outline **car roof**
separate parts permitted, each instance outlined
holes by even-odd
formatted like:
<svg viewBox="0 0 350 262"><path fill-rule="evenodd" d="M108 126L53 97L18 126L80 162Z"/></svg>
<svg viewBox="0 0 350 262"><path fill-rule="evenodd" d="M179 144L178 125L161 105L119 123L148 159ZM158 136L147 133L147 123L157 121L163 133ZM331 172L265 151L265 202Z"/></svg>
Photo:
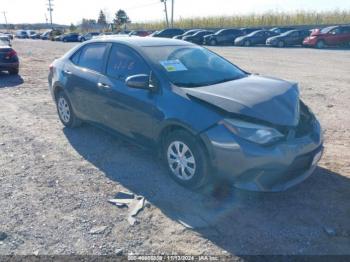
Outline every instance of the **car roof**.
<svg viewBox="0 0 350 262"><path fill-rule="evenodd" d="M151 37L143 37L133 36L129 37L129 36L125 37L121 36L104 36L88 41L91 42L112 42L125 44L130 46L139 47L165 46L184 46L195 45L193 44L185 41L174 39L165 38Z"/></svg>

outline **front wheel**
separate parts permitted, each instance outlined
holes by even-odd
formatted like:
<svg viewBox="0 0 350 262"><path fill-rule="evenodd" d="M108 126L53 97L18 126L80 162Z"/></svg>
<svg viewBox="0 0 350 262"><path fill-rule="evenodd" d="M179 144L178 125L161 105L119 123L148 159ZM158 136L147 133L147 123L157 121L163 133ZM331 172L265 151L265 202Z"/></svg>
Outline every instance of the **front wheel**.
<svg viewBox="0 0 350 262"><path fill-rule="evenodd" d="M204 148L196 138L187 132L182 130L171 132L167 137L166 136L163 151L163 157L166 161L170 176L177 182L186 188L197 189L205 185L209 182L209 175L210 165Z"/></svg>
<svg viewBox="0 0 350 262"><path fill-rule="evenodd" d="M325 42L322 40L318 41L316 44L316 48L321 49L325 48Z"/></svg>
<svg viewBox="0 0 350 262"><path fill-rule="evenodd" d="M251 44L250 40L246 40L244 43L244 46L248 47L252 45Z"/></svg>
<svg viewBox="0 0 350 262"><path fill-rule="evenodd" d="M71 104L67 95L62 91L58 93L56 100L57 111L61 122L66 126L69 127L76 127L80 125L81 125L81 121L77 118L73 111Z"/></svg>
<svg viewBox="0 0 350 262"><path fill-rule="evenodd" d="M278 47L281 48L283 48L285 45L284 41L279 41L278 43Z"/></svg>
<svg viewBox="0 0 350 262"><path fill-rule="evenodd" d="M214 39L210 41L210 45L212 46L216 46L217 45L217 41Z"/></svg>

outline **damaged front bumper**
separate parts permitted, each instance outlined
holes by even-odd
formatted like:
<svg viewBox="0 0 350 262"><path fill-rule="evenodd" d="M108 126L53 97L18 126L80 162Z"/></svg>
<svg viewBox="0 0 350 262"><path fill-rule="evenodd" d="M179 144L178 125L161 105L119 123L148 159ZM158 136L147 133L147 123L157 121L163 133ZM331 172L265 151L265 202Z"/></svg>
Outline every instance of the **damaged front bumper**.
<svg viewBox="0 0 350 262"><path fill-rule="evenodd" d="M210 150L212 157L213 165L218 175L233 182L235 187L252 191L273 192L283 191L301 182L311 175L315 169L322 155L323 149L323 137L321 128L319 123L316 119L312 124L312 131L301 137L290 137L273 145L264 146L253 143L236 136L222 125L217 125L202 134L202 138L210 144Z"/></svg>

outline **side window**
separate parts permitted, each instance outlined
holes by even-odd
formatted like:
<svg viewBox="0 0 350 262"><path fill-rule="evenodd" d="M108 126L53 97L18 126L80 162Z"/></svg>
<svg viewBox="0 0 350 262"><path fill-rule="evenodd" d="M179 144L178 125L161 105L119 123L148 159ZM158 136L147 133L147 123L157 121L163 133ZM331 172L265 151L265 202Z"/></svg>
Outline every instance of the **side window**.
<svg viewBox="0 0 350 262"><path fill-rule="evenodd" d="M107 75L111 77L118 78L123 80L130 76L140 74L149 74L150 70L148 66L138 54L129 48L121 45L113 45L110 54L108 62L107 71Z"/></svg>
<svg viewBox="0 0 350 262"><path fill-rule="evenodd" d="M350 27L343 27L342 30L343 28L343 33L346 34L350 34Z"/></svg>
<svg viewBox="0 0 350 262"><path fill-rule="evenodd" d="M100 43L96 43L94 44L90 44L85 46L81 52L81 53L78 65L85 68L98 72L102 72L104 57L106 49L106 44Z"/></svg>
<svg viewBox="0 0 350 262"><path fill-rule="evenodd" d="M76 65L78 65L80 56L81 54L81 49L80 49L74 53L70 58L71 62Z"/></svg>

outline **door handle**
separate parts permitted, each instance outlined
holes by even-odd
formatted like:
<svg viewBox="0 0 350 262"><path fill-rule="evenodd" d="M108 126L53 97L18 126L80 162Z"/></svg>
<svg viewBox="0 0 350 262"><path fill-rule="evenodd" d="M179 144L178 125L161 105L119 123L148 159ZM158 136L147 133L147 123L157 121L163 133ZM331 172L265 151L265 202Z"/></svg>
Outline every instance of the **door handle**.
<svg viewBox="0 0 350 262"><path fill-rule="evenodd" d="M68 70L66 70L62 71L66 74L71 75L72 73L72 72Z"/></svg>
<svg viewBox="0 0 350 262"><path fill-rule="evenodd" d="M97 82L97 86L100 88L107 89L111 87L107 84L99 82L98 84Z"/></svg>

